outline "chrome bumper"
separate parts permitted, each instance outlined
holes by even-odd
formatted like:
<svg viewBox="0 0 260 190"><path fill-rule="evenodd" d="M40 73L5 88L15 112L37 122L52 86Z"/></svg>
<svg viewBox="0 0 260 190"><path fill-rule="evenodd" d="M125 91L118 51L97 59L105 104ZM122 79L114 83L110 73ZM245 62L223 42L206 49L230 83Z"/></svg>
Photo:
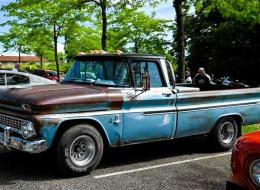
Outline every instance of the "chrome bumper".
<svg viewBox="0 0 260 190"><path fill-rule="evenodd" d="M12 148L20 150L25 152L32 153L32 154L37 153L44 152L48 147L47 142L44 140L29 141L16 137L14 137L10 136L10 130L9 128L5 128L4 131L4 133L0 132L0 144L4 145L7 149L12 149Z"/></svg>

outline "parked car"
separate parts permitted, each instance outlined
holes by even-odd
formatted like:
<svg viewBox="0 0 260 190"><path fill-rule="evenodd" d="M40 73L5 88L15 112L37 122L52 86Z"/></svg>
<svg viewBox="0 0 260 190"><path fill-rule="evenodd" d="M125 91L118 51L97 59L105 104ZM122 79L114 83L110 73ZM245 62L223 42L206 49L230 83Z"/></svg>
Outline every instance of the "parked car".
<svg viewBox="0 0 260 190"><path fill-rule="evenodd" d="M56 71L48 70L44 70L36 69L38 70L34 70L32 73L35 75L37 75L48 79L57 81L58 80L57 73Z"/></svg>
<svg viewBox="0 0 260 190"><path fill-rule="evenodd" d="M260 131L256 132L255 132L247 134L238 139L234 147L232 154L231 163L231 169L232 173L230 179L227 184L227 189L230 190L236 189L240 189L259 190L260 188Z"/></svg>
<svg viewBox="0 0 260 190"><path fill-rule="evenodd" d="M179 86L175 88L175 79L172 66L163 56L157 55L129 54L83 54L75 57L72 65L61 84L35 87L23 90L17 89L6 92L0 92L1 101L0 108L0 143L10 149L16 149L30 153L41 153L51 148L62 172L71 175L80 175L89 173L96 168L102 157L104 148L108 146L115 147L148 142L167 140L198 135L207 135L214 148L220 150L229 150L234 144L241 131L242 124L260 123L260 88L210 91L201 92L198 88L192 88Z"/></svg>
<svg viewBox="0 0 260 190"><path fill-rule="evenodd" d="M57 84L57 82L38 76L32 74L21 72L17 72L5 70L0 70L0 89L7 88L23 88L31 86L45 85L48 84Z"/></svg>

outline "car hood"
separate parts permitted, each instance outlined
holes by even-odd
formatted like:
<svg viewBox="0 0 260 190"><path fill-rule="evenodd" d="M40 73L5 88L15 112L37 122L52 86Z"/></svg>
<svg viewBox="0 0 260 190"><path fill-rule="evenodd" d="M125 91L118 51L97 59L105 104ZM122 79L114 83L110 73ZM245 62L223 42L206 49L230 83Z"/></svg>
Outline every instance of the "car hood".
<svg viewBox="0 0 260 190"><path fill-rule="evenodd" d="M50 85L36 86L28 88L22 89L6 89L0 90L0 107L7 109L12 109L36 113L64 113L73 112L96 111L113 109L121 109L122 103L122 96L120 91L107 88L108 87L102 87L87 85L85 85L57 84L59 85Z"/></svg>
<svg viewBox="0 0 260 190"><path fill-rule="evenodd" d="M260 153L260 131L256 131L258 132L254 132L246 134L240 137L237 141L235 145L235 148L238 150L246 152L256 153Z"/></svg>

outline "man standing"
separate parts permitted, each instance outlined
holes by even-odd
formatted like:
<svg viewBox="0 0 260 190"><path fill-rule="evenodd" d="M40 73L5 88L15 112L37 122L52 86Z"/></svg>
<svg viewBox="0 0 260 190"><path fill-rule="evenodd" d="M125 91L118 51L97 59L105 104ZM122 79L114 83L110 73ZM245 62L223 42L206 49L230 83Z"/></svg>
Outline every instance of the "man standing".
<svg viewBox="0 0 260 190"><path fill-rule="evenodd" d="M12 71L17 72L21 72L20 65L21 64L15 64L15 68L12 69Z"/></svg>
<svg viewBox="0 0 260 190"><path fill-rule="evenodd" d="M194 80L194 84L199 87L208 86L211 84L211 77L207 74L206 73L204 68L199 68L198 72L195 76Z"/></svg>

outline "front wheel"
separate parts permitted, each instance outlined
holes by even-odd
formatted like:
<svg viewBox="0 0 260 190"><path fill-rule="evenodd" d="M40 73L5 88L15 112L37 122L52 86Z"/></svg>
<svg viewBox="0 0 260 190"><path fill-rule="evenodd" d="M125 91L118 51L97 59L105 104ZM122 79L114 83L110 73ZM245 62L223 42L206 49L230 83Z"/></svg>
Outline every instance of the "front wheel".
<svg viewBox="0 0 260 190"><path fill-rule="evenodd" d="M57 158L60 169L64 174L69 175L80 175L87 174L94 170L99 163L102 157L103 153L103 141L101 136L99 132L92 126L88 124L79 124L67 130L62 136L57 149Z"/></svg>
<svg viewBox="0 0 260 190"><path fill-rule="evenodd" d="M210 139L211 139L213 145L217 150L224 151L228 150L232 148L238 136L238 125L235 119L231 117L227 117L220 119L210 135Z"/></svg>

